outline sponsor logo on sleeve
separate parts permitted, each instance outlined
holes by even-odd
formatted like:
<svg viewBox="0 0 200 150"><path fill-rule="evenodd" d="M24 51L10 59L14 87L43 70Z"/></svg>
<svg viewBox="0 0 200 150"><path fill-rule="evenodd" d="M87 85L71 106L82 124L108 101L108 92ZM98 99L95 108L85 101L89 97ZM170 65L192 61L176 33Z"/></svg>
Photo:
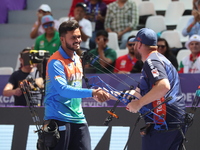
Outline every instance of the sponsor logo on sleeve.
<svg viewBox="0 0 200 150"><path fill-rule="evenodd" d="M154 78L159 76L159 72L158 72L157 68L155 68L151 70L151 72Z"/></svg>

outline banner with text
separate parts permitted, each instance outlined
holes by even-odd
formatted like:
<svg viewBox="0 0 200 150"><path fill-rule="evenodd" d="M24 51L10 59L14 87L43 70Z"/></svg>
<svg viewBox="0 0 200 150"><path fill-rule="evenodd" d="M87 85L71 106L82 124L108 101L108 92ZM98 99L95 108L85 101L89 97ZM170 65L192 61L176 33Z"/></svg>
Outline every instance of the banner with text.
<svg viewBox="0 0 200 150"><path fill-rule="evenodd" d="M86 77L96 76L100 77L104 82L118 90L129 90L130 88L130 86L136 87L139 81L140 75L140 74L93 74L87 74ZM181 83L181 88L185 98L187 106L191 106L191 103L195 95L195 93L197 89L200 84L200 74L179 74ZM8 106L13 106L14 102L14 98L12 95L11 97L3 96L2 93L4 87L8 81L9 77L9 75L0 75L0 105L1 107ZM111 100L106 102L101 103L97 102L91 98L84 98L82 104L83 107L111 107L114 105L115 101ZM121 102L118 106L124 107L125 105L122 103ZM86 85L84 81L83 82L83 87L86 87Z"/></svg>

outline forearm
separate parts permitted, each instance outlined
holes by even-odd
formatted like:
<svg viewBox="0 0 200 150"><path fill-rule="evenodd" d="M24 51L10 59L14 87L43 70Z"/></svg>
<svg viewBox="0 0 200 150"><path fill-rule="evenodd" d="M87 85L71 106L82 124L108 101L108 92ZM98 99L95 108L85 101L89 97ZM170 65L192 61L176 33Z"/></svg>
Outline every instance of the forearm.
<svg viewBox="0 0 200 150"><path fill-rule="evenodd" d="M106 31L109 32L114 32L109 28L107 28Z"/></svg>
<svg viewBox="0 0 200 150"><path fill-rule="evenodd" d="M81 30L80 29L81 33L81 37L84 42L86 42L89 37Z"/></svg>
<svg viewBox="0 0 200 150"><path fill-rule="evenodd" d="M13 95L15 95L15 90L11 89L13 90L3 90L3 96L8 96L9 97Z"/></svg>
<svg viewBox="0 0 200 150"><path fill-rule="evenodd" d="M98 61L100 61L100 65L103 67L106 67L110 64L112 64L112 60L109 58L105 57L104 53L100 53L99 56L100 60Z"/></svg>
<svg viewBox="0 0 200 150"><path fill-rule="evenodd" d="M133 29L130 27L125 28L122 32L121 30L122 34L126 34L124 33L131 31Z"/></svg>
<svg viewBox="0 0 200 150"><path fill-rule="evenodd" d="M90 89L82 88L77 88L70 86L66 85L68 86L65 86L59 89L57 89L57 93L58 92L60 96L68 98L83 98L92 97L92 91L94 90Z"/></svg>
<svg viewBox="0 0 200 150"><path fill-rule="evenodd" d="M140 93L140 89L138 88L134 89L136 90L131 90L124 92L126 93L130 95L130 96L129 95L127 98L128 100L130 97L131 96L134 96L136 97L136 99L140 99L141 97ZM119 100L115 97L119 97L117 96L120 95L122 92L123 91L119 92L114 91L112 95L110 93L110 99L115 100ZM113 96L114 95L116 96Z"/></svg>
<svg viewBox="0 0 200 150"><path fill-rule="evenodd" d="M169 91L170 87L168 84L164 84L160 83L162 84L156 85L145 95L139 100L139 102L141 106L141 107L150 103L161 98L165 96L168 91ZM165 78L164 80L166 80Z"/></svg>
<svg viewBox="0 0 200 150"><path fill-rule="evenodd" d="M189 33L195 24L193 21L187 28L187 32Z"/></svg>
<svg viewBox="0 0 200 150"><path fill-rule="evenodd" d="M41 25L38 24L36 25L35 25L34 29L31 31L30 36L32 39L36 38L38 35L39 26Z"/></svg>

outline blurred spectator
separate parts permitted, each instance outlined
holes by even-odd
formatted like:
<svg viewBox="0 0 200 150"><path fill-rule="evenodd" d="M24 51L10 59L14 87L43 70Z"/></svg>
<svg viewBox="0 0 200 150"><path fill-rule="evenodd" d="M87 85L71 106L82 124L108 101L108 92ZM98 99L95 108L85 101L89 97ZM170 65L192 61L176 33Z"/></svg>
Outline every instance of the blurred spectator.
<svg viewBox="0 0 200 150"><path fill-rule="evenodd" d="M196 5L193 6L196 6L194 10L192 10L192 14L193 16L189 19L187 24L183 30L182 33L183 36L187 36L191 37L192 35L196 34L200 35L200 23L199 25L200 19L200 1L195 2Z"/></svg>
<svg viewBox="0 0 200 150"><path fill-rule="evenodd" d="M200 1L200 0L193 0L192 4L193 2L193 10L198 10L198 4Z"/></svg>
<svg viewBox="0 0 200 150"><path fill-rule="evenodd" d="M73 0L72 3L71 8L70 6L70 10L68 16L69 17L73 17L74 15L74 8L75 8L77 3L83 3L81 2L85 3L89 0ZM115 1L117 0L101 0L105 3L108 4Z"/></svg>
<svg viewBox="0 0 200 150"><path fill-rule="evenodd" d="M115 66L114 73L134 73L141 72L141 70L143 66L143 62L140 60L136 59L134 52L134 48L135 42L134 43L135 36L130 36L127 41L127 44L126 45L128 49L128 54L118 57L115 63Z"/></svg>
<svg viewBox="0 0 200 150"><path fill-rule="evenodd" d="M121 42L120 47L120 49L125 49L127 40L132 30L137 28L138 23L139 19L136 3L131 1L125 0L118 0L114 2L107 5L107 9L105 21L104 25L107 32L115 32L118 34L118 38Z"/></svg>
<svg viewBox="0 0 200 150"><path fill-rule="evenodd" d="M16 106L27 106L26 100L20 88L20 82L29 77L32 77L34 79L35 77L39 77L37 73L36 75L36 68L31 65L30 64L29 55L29 51L32 49L30 48L26 48L20 52L20 56L19 61L20 59L21 66L18 70L12 73L7 84L5 86L3 90L3 95L6 96L14 96L15 99L14 104Z"/></svg>
<svg viewBox="0 0 200 150"><path fill-rule="evenodd" d="M42 4L38 9L37 14L37 18L38 18L37 20L34 24L30 34L30 37L33 39L40 35L44 33L45 31L42 26L41 22L41 18L46 15L52 15L50 6L46 4ZM58 30L59 26L59 22L56 20L54 20L54 29L57 30Z"/></svg>
<svg viewBox="0 0 200 150"><path fill-rule="evenodd" d="M178 63L176 58L171 51L168 43L164 38L158 38L157 47L158 45L158 52L164 55L173 65L176 69L177 71L178 69Z"/></svg>
<svg viewBox="0 0 200 150"><path fill-rule="evenodd" d="M192 36L191 36L189 40L185 43L185 47L191 51L191 54L183 58L181 62L180 61L180 65L179 69L180 67L179 73L200 73L200 36L198 35L194 35Z"/></svg>
<svg viewBox="0 0 200 150"><path fill-rule="evenodd" d="M92 60L88 60L86 66L85 64L85 68L87 68L92 67L96 69L96 73L112 73L113 71L113 66L117 56L116 51L112 49L107 46L108 40L108 35L107 31L103 30L98 30L96 34L96 38L97 48L93 49L94 50L89 51L89 55L90 53L91 55Z"/></svg>
<svg viewBox="0 0 200 150"><path fill-rule="evenodd" d="M105 3L100 0L88 0L88 2L86 2L87 8L87 12L85 18L91 21L92 25L92 29L93 33L91 38L90 39L90 49L92 49L96 48L95 37L97 31L100 30L104 30L104 24L105 18L107 7Z"/></svg>
<svg viewBox="0 0 200 150"><path fill-rule="evenodd" d="M81 37L82 41L81 44L81 48L84 48L89 49L89 41L91 36L92 38L92 26L91 22L87 19L84 18L86 14L87 9L87 5L84 3L77 3L74 10L74 17L64 17L60 18L60 23L65 22L63 21L68 21L69 19L73 19L77 21L78 22L79 22L80 29L81 33Z"/></svg>
<svg viewBox="0 0 200 150"><path fill-rule="evenodd" d="M57 51L60 45L60 41L59 34L58 32L54 30L54 20L52 16L50 15L46 15L42 17L41 22L43 28L45 32L45 33L37 37L35 43L34 49L37 50L45 50L49 51L50 55L51 55L56 51Z"/></svg>

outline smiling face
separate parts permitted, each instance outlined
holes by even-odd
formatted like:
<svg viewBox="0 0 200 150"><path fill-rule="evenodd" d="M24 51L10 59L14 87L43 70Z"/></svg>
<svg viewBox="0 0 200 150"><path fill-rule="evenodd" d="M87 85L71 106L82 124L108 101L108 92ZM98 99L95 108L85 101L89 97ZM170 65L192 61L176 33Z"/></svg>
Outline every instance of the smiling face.
<svg viewBox="0 0 200 150"><path fill-rule="evenodd" d="M198 54L200 51L200 42L195 41L191 41L188 46L189 46L189 48L193 54Z"/></svg>
<svg viewBox="0 0 200 150"><path fill-rule="evenodd" d="M83 19L85 16L85 11L83 7L79 6L80 7L76 7L74 10L74 16L75 20L79 21Z"/></svg>
<svg viewBox="0 0 200 150"><path fill-rule="evenodd" d="M80 49L80 43L82 42L81 37L80 29L78 27L77 29L70 31L66 31L68 32L64 35L60 37L62 47L66 52L70 50L71 51L76 51Z"/></svg>

